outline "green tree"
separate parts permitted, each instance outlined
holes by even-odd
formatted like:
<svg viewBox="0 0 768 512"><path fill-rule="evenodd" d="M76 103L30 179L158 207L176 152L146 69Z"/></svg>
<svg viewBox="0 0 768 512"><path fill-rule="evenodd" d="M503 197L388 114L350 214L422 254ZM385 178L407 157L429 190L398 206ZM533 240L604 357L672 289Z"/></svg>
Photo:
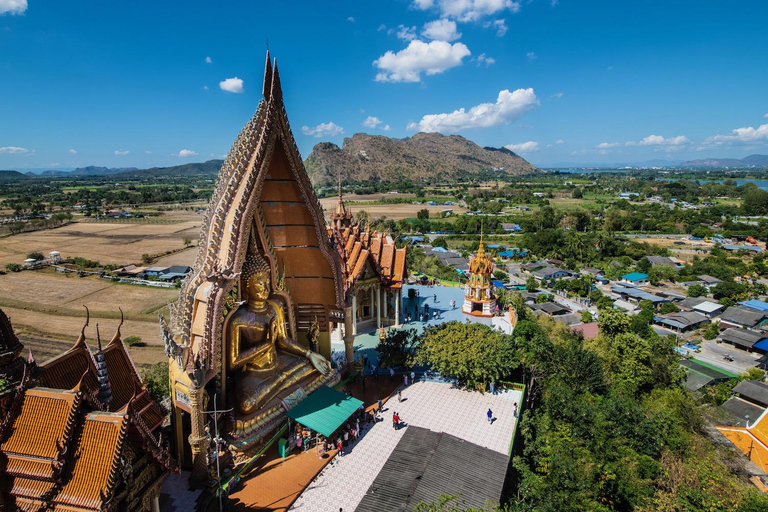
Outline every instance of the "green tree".
<svg viewBox="0 0 768 512"><path fill-rule="evenodd" d="M428 209L425 208L420 210L417 213L417 218L420 220L428 220L430 216L430 213Z"/></svg>
<svg viewBox="0 0 768 512"><path fill-rule="evenodd" d="M706 287L700 284L696 284L689 287L687 293L687 297L704 297L708 294Z"/></svg>
<svg viewBox="0 0 768 512"><path fill-rule="evenodd" d="M11 272L19 272L22 270L22 266L18 264L14 263L10 263L5 265L5 267L6 271Z"/></svg>
<svg viewBox="0 0 768 512"><path fill-rule="evenodd" d="M44 255L40 252L39 251L35 251L27 254L27 259L32 259L36 261L42 260L44 259Z"/></svg>
<svg viewBox="0 0 768 512"><path fill-rule="evenodd" d="M159 362L143 371L142 374L144 383L149 393L156 402L160 403L166 398L170 396L169 379L169 365L167 361Z"/></svg>
<svg viewBox="0 0 768 512"><path fill-rule="evenodd" d="M587 311L586 309L581 311L581 322L584 323L589 323L593 321L593 317L592 313L588 310Z"/></svg>
<svg viewBox="0 0 768 512"><path fill-rule="evenodd" d="M671 302L668 302L661 305L659 310L661 314L667 314L677 312L681 311L680 310L675 304Z"/></svg>
<svg viewBox="0 0 768 512"><path fill-rule="evenodd" d="M393 368L395 367L408 368L412 367L412 359L420 342L420 338L415 329L390 329L387 334L384 340L378 344L376 348L381 368Z"/></svg>
<svg viewBox="0 0 768 512"><path fill-rule="evenodd" d="M182 241L184 247L188 247L191 243L191 239L188 237L184 237Z"/></svg>
<svg viewBox="0 0 768 512"><path fill-rule="evenodd" d="M535 292L538 288L538 283L535 277L531 275L527 278L526 283L526 290L530 292Z"/></svg>
<svg viewBox="0 0 768 512"><path fill-rule="evenodd" d="M422 343L417 352L416 363L427 364L443 375L456 377L461 385L473 387L478 384L485 384L507 378L518 365L513 338L483 324L453 321L426 328Z"/></svg>

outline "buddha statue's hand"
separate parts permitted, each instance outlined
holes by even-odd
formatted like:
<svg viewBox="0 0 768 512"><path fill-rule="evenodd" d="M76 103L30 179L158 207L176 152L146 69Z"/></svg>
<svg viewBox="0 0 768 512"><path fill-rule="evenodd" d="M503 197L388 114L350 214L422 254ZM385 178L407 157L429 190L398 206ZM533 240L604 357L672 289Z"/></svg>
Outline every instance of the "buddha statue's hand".
<svg viewBox="0 0 768 512"><path fill-rule="evenodd" d="M326 375L331 372L331 367L329 361L319 354L314 352L308 351L309 352L307 357L312 364L321 374Z"/></svg>

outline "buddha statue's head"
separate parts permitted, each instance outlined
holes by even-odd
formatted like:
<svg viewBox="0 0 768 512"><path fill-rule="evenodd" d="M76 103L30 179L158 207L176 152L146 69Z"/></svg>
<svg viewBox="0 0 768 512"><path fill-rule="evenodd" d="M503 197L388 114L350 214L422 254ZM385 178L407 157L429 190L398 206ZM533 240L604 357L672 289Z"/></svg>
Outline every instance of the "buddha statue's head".
<svg viewBox="0 0 768 512"><path fill-rule="evenodd" d="M271 276L270 267L258 252L249 251L241 271L242 294L245 300L252 303L262 303L266 301L271 291Z"/></svg>

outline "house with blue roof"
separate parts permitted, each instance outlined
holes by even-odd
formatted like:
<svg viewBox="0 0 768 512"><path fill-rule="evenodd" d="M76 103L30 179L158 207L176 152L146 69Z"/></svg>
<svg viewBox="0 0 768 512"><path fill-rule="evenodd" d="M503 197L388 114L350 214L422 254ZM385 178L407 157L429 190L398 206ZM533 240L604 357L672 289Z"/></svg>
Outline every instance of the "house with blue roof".
<svg viewBox="0 0 768 512"><path fill-rule="evenodd" d="M648 283L648 274L643 273L639 272L631 272L620 277L621 280L627 282L631 283L635 285L642 285Z"/></svg>

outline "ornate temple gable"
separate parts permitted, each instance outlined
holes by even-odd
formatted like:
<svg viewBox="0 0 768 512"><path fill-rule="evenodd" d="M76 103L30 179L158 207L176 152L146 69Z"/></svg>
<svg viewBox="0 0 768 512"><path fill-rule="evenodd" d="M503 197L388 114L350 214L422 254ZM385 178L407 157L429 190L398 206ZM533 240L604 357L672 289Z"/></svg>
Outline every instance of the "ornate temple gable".
<svg viewBox="0 0 768 512"><path fill-rule="evenodd" d="M221 369L221 331L225 303L231 293L238 293L235 287L253 233L257 245L270 265L273 288L284 287L280 296L287 313L289 331L295 336L298 310L309 307L322 309L327 324L330 309L345 307L341 264L325 232L321 208L313 190L291 132L283 101L277 62L273 68L267 53L263 95L255 114L239 134L223 165L204 221L197 258L192 271L183 285L178 304L172 309L171 328L174 341L173 351L178 351L185 369L191 373L195 367L205 367L207 381Z"/></svg>

